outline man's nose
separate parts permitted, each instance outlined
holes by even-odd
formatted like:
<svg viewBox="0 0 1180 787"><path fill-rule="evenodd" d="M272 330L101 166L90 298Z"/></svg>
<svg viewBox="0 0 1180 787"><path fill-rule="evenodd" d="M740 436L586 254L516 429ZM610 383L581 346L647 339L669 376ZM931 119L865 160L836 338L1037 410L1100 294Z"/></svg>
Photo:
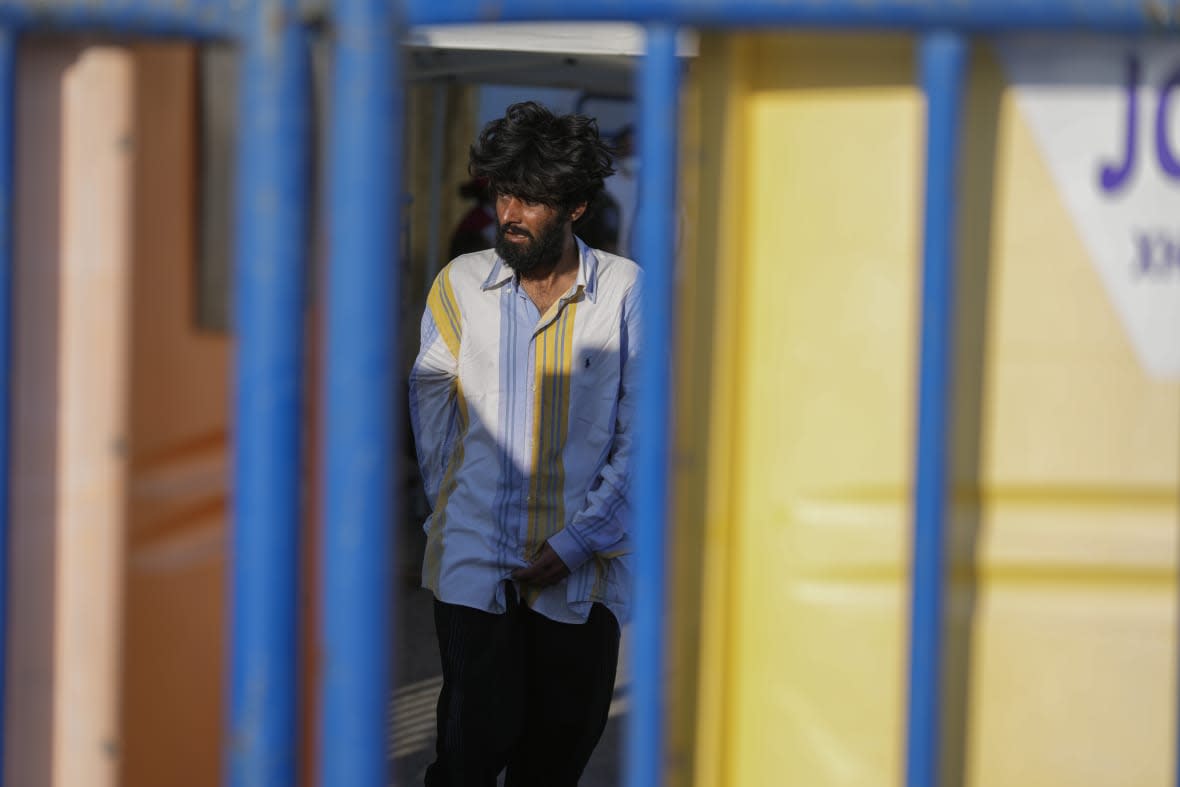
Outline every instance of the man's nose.
<svg viewBox="0 0 1180 787"><path fill-rule="evenodd" d="M515 197L501 197L499 204L499 218L502 225L519 221L520 200Z"/></svg>

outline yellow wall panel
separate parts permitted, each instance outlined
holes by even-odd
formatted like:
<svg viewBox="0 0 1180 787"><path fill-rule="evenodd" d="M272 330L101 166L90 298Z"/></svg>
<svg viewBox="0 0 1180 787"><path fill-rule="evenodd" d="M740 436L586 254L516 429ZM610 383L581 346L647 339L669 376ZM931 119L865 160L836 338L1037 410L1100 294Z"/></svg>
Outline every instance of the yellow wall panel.
<svg viewBox="0 0 1180 787"><path fill-rule="evenodd" d="M711 332L711 406L694 392L677 449L705 484L678 485L681 516L703 544L701 598L685 600L702 614L694 782L699 785L893 785L902 782L907 687L909 568L924 129L924 98L916 86L913 44L905 36L706 36L699 65L698 216L687 278L712 281L715 303L693 310L693 340ZM944 726L944 783L1013 787L1129 785L1163 787L1173 766L1176 628L1177 482L1180 477L1180 389L1142 370L995 56L982 44L973 57L964 149L954 473Z"/></svg>
<svg viewBox="0 0 1180 787"><path fill-rule="evenodd" d="M1004 85L995 61L980 57L976 85L996 95L992 221L987 253L990 283L985 293L964 292L962 299L985 300L978 458L978 531L959 532L960 563L976 573L966 689L965 783L977 785L1165 785L1171 782L1174 741L1177 487L1180 470L1180 400L1176 384L1150 379L1140 365L1008 85Z"/></svg>
<svg viewBox="0 0 1180 787"><path fill-rule="evenodd" d="M732 276L736 341L728 350L739 382L733 389L734 424L726 624L720 766L698 770L700 782L749 785L869 784L897 770L897 742L878 731L898 724L902 600L899 581L909 468L913 275L921 97L909 82L911 49L904 39L796 39L780 48L770 39L744 41L729 51L748 81L739 87L740 130L727 144L742 152L741 210L725 207L731 219L712 239ZM851 52L863 58L852 68Z"/></svg>

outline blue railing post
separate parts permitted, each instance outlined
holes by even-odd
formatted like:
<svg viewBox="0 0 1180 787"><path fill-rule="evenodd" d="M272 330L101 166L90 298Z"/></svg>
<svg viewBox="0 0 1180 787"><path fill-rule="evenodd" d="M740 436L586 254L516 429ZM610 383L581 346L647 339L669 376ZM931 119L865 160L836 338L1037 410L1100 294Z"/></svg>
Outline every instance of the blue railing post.
<svg viewBox="0 0 1180 787"><path fill-rule="evenodd" d="M1103 0L873 0L732 0L704 2L669 0L600 0L588 3L560 2L553 0L504 0L492 4L489 0L404 0L408 25L527 21L584 21L597 20L686 25L704 28L743 29L758 27L778 27L926 31L948 29L981 32L1035 30L1054 34L1087 30L1109 35L1120 33L1180 33L1180 15L1175 12L1175 0L1160 0L1152 4Z"/></svg>
<svg viewBox="0 0 1180 787"><path fill-rule="evenodd" d="M960 33L935 32L920 39L921 80L926 95L927 121L923 262L913 547L909 703L906 775L907 787L935 787L939 782L944 599L946 567L947 496L950 483L950 435L953 388L953 360L959 155L968 45Z"/></svg>
<svg viewBox="0 0 1180 787"><path fill-rule="evenodd" d="M310 57L305 31L296 23L295 0L265 0L257 4L242 53L237 195L235 304L236 354L235 469L231 564L232 618L227 781L233 787L281 787L295 784L298 740L300 508L304 298L309 239Z"/></svg>
<svg viewBox="0 0 1180 787"><path fill-rule="evenodd" d="M639 394L636 423L643 425L637 435L634 486L633 530L636 554L634 619L632 627L631 692L633 700L627 747L627 787L658 787L663 777L663 731L665 707L666 547L669 484L668 457L671 411L670 383L673 348L675 238L677 189L680 65L676 56L676 31L672 25L654 24L647 27L646 48L640 72L639 151L641 157L637 259L644 269L642 296L643 314L640 357Z"/></svg>
<svg viewBox="0 0 1180 787"><path fill-rule="evenodd" d="M401 281L399 255L402 90L397 47L395 5L387 0L338 0L335 5L332 147L330 153L330 255L327 298L325 540L323 582L321 765L319 785L386 787L387 709L391 691L393 606L392 573L395 528L400 527L399 456L403 392L397 359Z"/></svg>
<svg viewBox="0 0 1180 787"><path fill-rule="evenodd" d="M11 425L12 357L13 307L12 289L13 277L13 211L15 182L14 171L16 58L17 36L10 28L0 28L0 708L5 707L7 654L8 650L8 566L10 526ZM0 779L4 771L6 749L4 745L6 731L4 720L0 717Z"/></svg>

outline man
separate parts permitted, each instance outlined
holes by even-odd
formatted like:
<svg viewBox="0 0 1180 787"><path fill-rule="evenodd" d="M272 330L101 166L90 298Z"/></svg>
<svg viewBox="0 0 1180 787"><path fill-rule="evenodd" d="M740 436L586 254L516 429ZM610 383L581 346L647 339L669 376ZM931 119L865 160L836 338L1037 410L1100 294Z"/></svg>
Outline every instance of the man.
<svg viewBox="0 0 1180 787"><path fill-rule="evenodd" d="M612 171L612 155L591 119L575 115L557 116L534 102L515 104L484 128L470 152L470 175L487 179L496 201L496 248L457 257L437 276L423 318L420 350L410 378L411 413L425 488L434 512L428 520L422 584L433 592L444 683L438 704L436 760L427 771L426 787L492 786L505 767L507 787L575 786L606 724L617 664L620 622L627 620L630 605L628 463L631 455L639 317L638 269L634 262L587 247L572 231Z"/></svg>

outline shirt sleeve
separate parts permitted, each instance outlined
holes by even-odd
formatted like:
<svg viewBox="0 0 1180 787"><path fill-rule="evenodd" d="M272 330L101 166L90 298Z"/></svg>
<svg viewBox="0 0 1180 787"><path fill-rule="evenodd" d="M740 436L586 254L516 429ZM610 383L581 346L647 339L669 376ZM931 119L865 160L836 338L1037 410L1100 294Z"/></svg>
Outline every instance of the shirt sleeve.
<svg viewBox="0 0 1180 787"><path fill-rule="evenodd" d="M409 399L412 429L426 496L432 508L436 507L438 495L459 432L458 353L462 322L447 278L448 270L444 269L433 283L422 319L420 349L409 375Z"/></svg>
<svg viewBox="0 0 1180 787"><path fill-rule="evenodd" d="M630 525L630 481L632 476L633 444L633 419L637 402L638 359L640 348L640 291L636 284L624 300L620 350L622 365L618 405L612 447L607 460L592 486L583 509L576 513L567 527L550 537L548 543L572 573L597 552L610 556L631 552Z"/></svg>

